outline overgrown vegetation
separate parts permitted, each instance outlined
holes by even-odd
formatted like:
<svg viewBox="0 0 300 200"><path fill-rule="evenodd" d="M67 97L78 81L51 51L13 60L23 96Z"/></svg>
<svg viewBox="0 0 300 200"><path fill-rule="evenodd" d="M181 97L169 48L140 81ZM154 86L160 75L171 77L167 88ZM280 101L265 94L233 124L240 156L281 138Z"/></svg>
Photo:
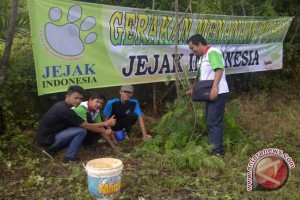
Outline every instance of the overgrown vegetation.
<svg viewBox="0 0 300 200"><path fill-rule="evenodd" d="M204 104L195 104L189 99L183 98L174 100L174 102L167 104L167 111L158 124L153 130L157 135L154 139L146 141L136 150L136 155L155 154L162 154L167 157L165 159L175 164L177 169L189 168L193 170L208 167L212 170L222 170L225 166L222 161L212 159L208 156L210 151L210 146L207 145L207 128L205 124L205 113L203 108ZM237 109L232 109L226 113L225 120L225 132L227 133L224 140L225 146L229 149L234 144L242 140L243 136L242 128L235 122L234 114L238 117ZM235 103L234 100L230 105Z"/></svg>
<svg viewBox="0 0 300 200"><path fill-rule="evenodd" d="M298 166L300 149L299 121L300 117L299 90L300 78L299 33L299 2L294 0L286 1L251 1L251 4L241 0L225 1L217 0L204 1L193 0L189 12L211 14L281 16L296 16L284 44L284 69L275 71L233 75L227 76L232 91L225 118L225 140L226 156L222 159L209 156L210 148L207 141L203 104L194 104L184 97L174 100L174 95L166 96L167 87L161 87L158 93L158 99L164 99L159 107L163 108L161 119L145 122L155 137L151 140L143 141L134 137L124 142L114 151L107 146L100 145L95 155L81 150L81 157L85 162L96 157L115 157L121 159L124 164L121 193L119 199L136 199L139 195L147 199L177 199L299 199L300 170ZM6 77L0 88L0 108L1 130L6 132L0 138L0 199L93 199L88 190L85 171L82 165L74 165L62 166L62 153L52 161L45 157L35 145L33 140L39 119L54 102L62 99L64 94L54 94L37 97L34 64L31 43L29 36L28 18L25 0L20 0L20 17L18 21L18 28ZM270 147L279 148L290 154L296 164L296 168L292 170L287 184L278 191L267 192L246 192L246 168L250 157L258 151ZM0 43L0 55L2 55L5 45L6 30L9 18L9 0L5 0L0 3ZM123 0L119 1L101 0L89 0L92 2L151 9L152 1L141 1ZM149 101L152 87L143 86L143 95L141 101L145 103L146 113L151 113ZM155 9L164 10L175 10L173 1L157 0ZM185 13L189 0L180 1L179 10ZM105 92L115 94L117 90L109 88ZM133 135L140 135L136 130ZM166 100L170 101L164 106Z"/></svg>
<svg viewBox="0 0 300 200"><path fill-rule="evenodd" d="M299 195L297 189L300 182L300 171L298 167L292 169L290 177L286 185L278 191L268 192L246 192L246 170L249 159L259 150L270 147L279 148L290 154L296 164L300 162L298 154L300 153L299 138L299 102L292 100L288 100L288 106L283 106L279 100L273 101L273 95L243 95L237 100L231 100L227 108L226 119L227 126L225 133L225 141L226 154L224 158L210 157L209 152L209 147L205 138L205 131L201 132L202 122L196 124L195 133L182 131L182 136L175 133L174 123L180 125L179 118L191 121L184 121L191 126L181 126L180 130L193 131L193 115L188 111L193 106L184 104L184 99L176 101L169 105L168 112L160 121L147 121L147 127L155 127L152 131L155 135L155 139L144 141L134 137L120 144L117 150L111 150L108 145L99 147L96 155L82 150L81 157L85 162L96 157L115 157L121 159L124 164L121 192L118 199L136 199L139 195L147 199L252 199L297 199ZM14 131L13 137L6 135L1 137L0 151L1 173L0 191L3 199L93 199L88 190L86 173L82 165L62 165L62 153L52 161L45 157L32 141L35 132L29 131L22 132ZM231 134L240 134L239 138L230 138ZM244 127L232 126L232 123L239 124ZM171 118L166 118L170 113L175 115ZM278 95L282 91L275 91L274 96ZM179 114L183 108L188 109L183 113ZM136 126L133 135L138 135ZM176 104L176 111L172 111ZM201 134L197 138L196 134Z"/></svg>

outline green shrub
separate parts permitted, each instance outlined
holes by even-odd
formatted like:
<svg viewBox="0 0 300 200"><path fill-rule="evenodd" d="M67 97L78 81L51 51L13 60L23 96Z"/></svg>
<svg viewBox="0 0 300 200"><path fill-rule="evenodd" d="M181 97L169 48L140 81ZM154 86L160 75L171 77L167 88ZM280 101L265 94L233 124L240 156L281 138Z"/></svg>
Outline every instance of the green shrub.
<svg viewBox="0 0 300 200"><path fill-rule="evenodd" d="M187 167L193 170L197 170L201 167L210 168L216 170L221 170L225 167L224 162L210 158L210 147L207 140L207 128L205 124L204 103L193 103L190 99L184 98L180 98L171 103L167 103L167 111L153 130L156 134L155 139L144 141L135 151L136 156L148 154L155 156L162 155L167 160L171 160L174 166L171 163L169 167L182 169ZM224 143L227 148L231 148L244 138L243 129L237 124L235 119L241 116L238 107L239 101L232 101L229 102L227 111L225 115L224 125L225 129Z"/></svg>

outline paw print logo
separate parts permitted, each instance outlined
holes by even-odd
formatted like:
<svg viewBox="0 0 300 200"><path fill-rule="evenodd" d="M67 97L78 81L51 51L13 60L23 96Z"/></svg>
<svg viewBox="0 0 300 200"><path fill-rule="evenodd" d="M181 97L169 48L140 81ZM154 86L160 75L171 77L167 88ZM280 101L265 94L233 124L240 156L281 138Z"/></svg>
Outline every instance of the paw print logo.
<svg viewBox="0 0 300 200"><path fill-rule="evenodd" d="M89 31L96 25L96 21L94 17L86 17L79 26L74 23L78 22L82 17L82 9L80 5L75 5L70 8L67 15L67 23L63 25L59 25L55 24L62 18L62 11L60 8L54 7L49 10L49 17L54 23L50 22L45 25L45 35L49 45L51 46L51 48L57 52L66 56L76 56L80 54L84 51L85 44L90 44L96 41L97 37L97 33L93 32L88 33L83 41L80 37L81 32L85 31Z"/></svg>

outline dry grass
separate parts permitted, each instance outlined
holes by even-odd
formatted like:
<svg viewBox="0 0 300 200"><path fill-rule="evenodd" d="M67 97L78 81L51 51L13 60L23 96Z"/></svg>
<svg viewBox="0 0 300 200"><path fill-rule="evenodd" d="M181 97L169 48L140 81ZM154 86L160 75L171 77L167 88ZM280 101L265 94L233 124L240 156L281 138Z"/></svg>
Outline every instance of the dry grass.
<svg viewBox="0 0 300 200"><path fill-rule="evenodd" d="M277 138L275 137L282 137L287 139L291 139L294 144L300 147L300 107L299 100L297 99L288 100L275 98L277 95L271 96L267 96L263 94L259 94L255 95L248 95L244 97L240 98L240 109L243 115L243 117L239 120L241 124L247 131L247 133L256 135L258 137L257 139L266 141L271 142Z"/></svg>

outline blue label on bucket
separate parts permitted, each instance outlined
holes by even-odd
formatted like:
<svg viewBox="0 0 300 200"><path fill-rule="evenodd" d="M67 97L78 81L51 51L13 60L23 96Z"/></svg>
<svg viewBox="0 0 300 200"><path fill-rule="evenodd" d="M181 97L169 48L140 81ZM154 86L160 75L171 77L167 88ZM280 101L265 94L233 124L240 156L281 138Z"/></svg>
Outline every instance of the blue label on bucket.
<svg viewBox="0 0 300 200"><path fill-rule="evenodd" d="M121 174L119 174L119 175L111 177L107 177L103 178L104 177L98 177L88 176L88 184L90 193L91 193L97 198L106 199L117 193L120 190L121 186Z"/></svg>

